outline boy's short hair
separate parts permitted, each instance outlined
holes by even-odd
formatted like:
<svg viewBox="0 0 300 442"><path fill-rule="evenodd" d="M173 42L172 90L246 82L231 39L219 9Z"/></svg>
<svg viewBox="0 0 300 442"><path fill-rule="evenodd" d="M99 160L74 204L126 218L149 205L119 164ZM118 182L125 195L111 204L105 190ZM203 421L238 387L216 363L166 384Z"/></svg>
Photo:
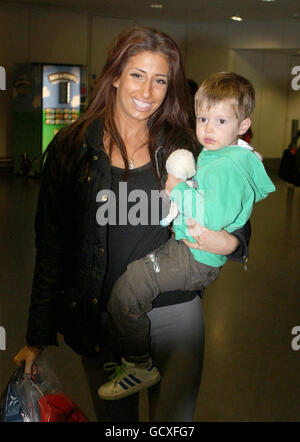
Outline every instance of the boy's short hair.
<svg viewBox="0 0 300 442"><path fill-rule="evenodd" d="M242 76L233 72L221 72L213 74L203 81L195 96L195 112L204 103L210 107L222 101L229 101L233 106L237 117L239 121L243 121L247 117L251 117L253 113L255 105L255 91L250 81Z"/></svg>

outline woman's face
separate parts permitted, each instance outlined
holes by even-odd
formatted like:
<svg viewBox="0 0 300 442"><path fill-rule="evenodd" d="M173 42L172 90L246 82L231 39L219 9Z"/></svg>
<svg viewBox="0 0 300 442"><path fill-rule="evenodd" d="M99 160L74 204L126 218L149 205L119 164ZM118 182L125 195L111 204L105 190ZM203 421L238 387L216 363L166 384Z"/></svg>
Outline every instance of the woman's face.
<svg viewBox="0 0 300 442"><path fill-rule="evenodd" d="M113 85L117 90L115 106L115 118L122 119L139 121L148 120L153 113L160 107L166 95L168 86L169 65L166 57L163 53L146 51L130 57L122 72L121 76L113 81Z"/></svg>

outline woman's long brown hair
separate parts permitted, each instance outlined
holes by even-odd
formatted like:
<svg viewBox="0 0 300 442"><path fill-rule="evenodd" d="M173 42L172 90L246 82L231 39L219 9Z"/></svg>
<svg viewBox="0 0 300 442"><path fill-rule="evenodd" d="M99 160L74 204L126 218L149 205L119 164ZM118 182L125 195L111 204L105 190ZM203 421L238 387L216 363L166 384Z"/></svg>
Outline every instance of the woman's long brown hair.
<svg viewBox="0 0 300 442"><path fill-rule="evenodd" d="M163 143L166 156L176 148L184 147L194 150L198 147L194 134L191 128L191 120L193 116L187 82L182 65L180 51L174 40L167 35L151 28L139 27L135 26L121 32L114 41L108 53L106 62L99 77L96 82L90 103L80 118L63 132L68 139L70 147L79 147L83 141L85 132L88 126L98 118L101 118L104 132L110 137L110 150L114 144L119 150L125 163L126 173L128 169L128 159L125 146L114 121L114 110L116 89L113 85L113 81L120 76L130 57L145 51L162 53L166 56L169 64L169 77L167 94L161 106L150 118L148 122L149 134L149 150L152 161L154 164L154 152L158 145Z"/></svg>

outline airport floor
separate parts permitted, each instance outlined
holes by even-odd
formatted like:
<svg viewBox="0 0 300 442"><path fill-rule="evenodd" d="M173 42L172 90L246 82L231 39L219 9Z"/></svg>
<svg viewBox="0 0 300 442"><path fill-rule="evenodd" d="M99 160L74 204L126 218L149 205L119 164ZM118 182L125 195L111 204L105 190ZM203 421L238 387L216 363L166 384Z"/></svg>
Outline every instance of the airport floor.
<svg viewBox="0 0 300 442"><path fill-rule="evenodd" d="M300 421L300 340L294 332L300 334L300 188L294 188L276 177L276 169L269 172L278 190L264 201L257 204L251 217L252 233L248 271L239 263L229 262L224 267L218 280L207 289L203 302L206 336L203 374L194 421ZM33 228L35 207L40 180L4 173L0 173L0 230L1 234L0 249L0 326L6 330L6 350L0 350L0 394L4 389L14 369L13 356L25 344L24 340L35 254ZM95 420L92 403L80 358L60 339L60 346L46 350L45 357L53 371L57 374L65 392L74 400L91 421ZM147 420L146 394L140 396L142 420Z"/></svg>

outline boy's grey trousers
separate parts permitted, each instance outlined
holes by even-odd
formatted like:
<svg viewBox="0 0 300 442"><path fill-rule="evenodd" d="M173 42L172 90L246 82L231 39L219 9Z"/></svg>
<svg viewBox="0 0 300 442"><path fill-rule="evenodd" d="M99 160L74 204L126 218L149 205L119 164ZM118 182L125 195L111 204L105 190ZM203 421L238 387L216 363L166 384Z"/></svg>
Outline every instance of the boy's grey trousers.
<svg viewBox="0 0 300 442"><path fill-rule="evenodd" d="M159 294L174 291L195 291L204 289L217 278L220 272L220 268L212 267L196 261L189 249L182 241L176 241L173 236L168 242L158 249L139 260L133 262L128 265L127 269L114 285L108 304L108 308L110 324L110 329L114 344L120 353L124 355L127 360L136 363L148 360L150 347L150 321L146 313L152 309L152 303Z"/></svg>

